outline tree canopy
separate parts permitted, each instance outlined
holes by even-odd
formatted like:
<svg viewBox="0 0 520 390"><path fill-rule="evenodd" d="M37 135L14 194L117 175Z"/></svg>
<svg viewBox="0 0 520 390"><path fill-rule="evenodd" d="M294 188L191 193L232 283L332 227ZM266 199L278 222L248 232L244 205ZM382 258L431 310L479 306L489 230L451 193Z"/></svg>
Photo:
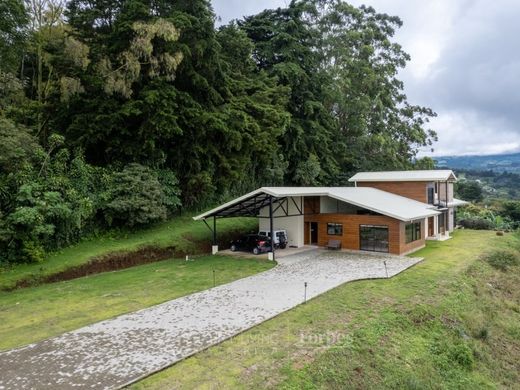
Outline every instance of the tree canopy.
<svg viewBox="0 0 520 390"><path fill-rule="evenodd" d="M216 17L208 0L7 0L1 3L0 56L0 250L4 261L32 261L40 259L45 250L68 244L91 232L111 226L135 226L163 220L178 207L200 208L263 185L343 185L356 170L424 168L432 161L414 159L419 148L431 145L436 136L428 127L428 119L435 114L429 109L409 103L397 74L410 58L392 38L401 24L400 18L379 13L371 7L355 7L339 0L292 0L286 7L268 10L216 27Z"/></svg>

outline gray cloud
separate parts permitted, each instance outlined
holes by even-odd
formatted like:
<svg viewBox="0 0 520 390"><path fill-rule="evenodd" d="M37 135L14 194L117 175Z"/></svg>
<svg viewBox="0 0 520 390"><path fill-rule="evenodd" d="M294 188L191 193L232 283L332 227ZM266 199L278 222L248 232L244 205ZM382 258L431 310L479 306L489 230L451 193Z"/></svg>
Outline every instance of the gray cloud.
<svg viewBox="0 0 520 390"><path fill-rule="evenodd" d="M520 151L520 53L518 39L520 35L520 25L517 20L520 13L520 2L516 0L502 0L495 2L480 0L440 0L425 2L402 0L350 0L355 5L367 4L373 6L377 11L400 16L405 25L394 37L412 56L412 60L401 74L411 103L429 106L439 114L430 125L439 133L439 141L435 146L434 155L451 154L481 154ZM257 13L266 8L274 8L285 5L289 1L281 0L256 1L238 0L212 0L216 13L222 17L222 23L245 15ZM431 155L426 149L422 154Z"/></svg>

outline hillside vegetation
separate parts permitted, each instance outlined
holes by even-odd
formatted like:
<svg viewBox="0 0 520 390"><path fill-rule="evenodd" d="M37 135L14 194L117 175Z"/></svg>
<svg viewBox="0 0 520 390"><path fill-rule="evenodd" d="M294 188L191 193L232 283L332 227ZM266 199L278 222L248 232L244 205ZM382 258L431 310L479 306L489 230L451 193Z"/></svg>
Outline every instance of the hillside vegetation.
<svg viewBox="0 0 520 390"><path fill-rule="evenodd" d="M398 389L446 389L517 388L520 381L520 270L518 263L520 252L520 238L511 234L497 236L494 232L465 230L455 232L452 240L441 242L429 242L426 248L413 255L424 257L424 261L390 280L361 281L349 283L279 316L219 345L179 363L134 385L133 389L222 388L342 389L346 388L363 389L385 388ZM506 270L496 267L495 250L515 255L505 260Z"/></svg>
<svg viewBox="0 0 520 390"><path fill-rule="evenodd" d="M175 214L179 208L201 209L263 185L341 185L356 170L432 167L431 159L412 161L420 147L430 146L437 136L427 126L433 111L409 102L397 74L410 58L393 37L403 22L397 17L379 13L371 7L355 7L338 0L295 0L280 8L267 10L218 27L209 0L30 0L0 1L0 210L0 263L43 263L47 252L63 248L87 236L113 228L136 228L161 222Z"/></svg>

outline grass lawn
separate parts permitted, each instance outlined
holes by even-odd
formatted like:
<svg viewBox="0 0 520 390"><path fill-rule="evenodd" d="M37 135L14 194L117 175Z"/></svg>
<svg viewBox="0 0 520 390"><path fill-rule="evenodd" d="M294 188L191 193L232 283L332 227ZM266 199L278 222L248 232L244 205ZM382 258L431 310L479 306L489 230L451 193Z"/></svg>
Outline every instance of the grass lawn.
<svg viewBox="0 0 520 390"><path fill-rule="evenodd" d="M429 242L426 248L414 254L426 258L423 262L389 280L363 281L348 283L256 327L236 337L187 359L132 386L136 389L207 388L267 388L300 389L328 388L333 389L356 388L434 389L519 388L520 375L520 269L515 267L508 272L497 271L479 258L480 254L495 248L519 247L519 239L510 234L499 238L493 231L456 231L453 239L443 242Z"/></svg>
<svg viewBox="0 0 520 390"><path fill-rule="evenodd" d="M14 285L18 280L34 276L49 275L87 262L94 257L117 251L131 251L143 246L153 246L164 247L173 245L180 251L196 250L196 241L211 240L211 231L200 221L193 221L191 216L175 217L167 222L148 228L128 233L89 239L54 253L49 254L43 263L39 264L16 265L10 268L0 269L0 289ZM249 218L231 218L218 221L217 232L222 233L233 230L249 231L257 227L257 220Z"/></svg>
<svg viewBox="0 0 520 390"><path fill-rule="evenodd" d="M59 283L49 284L7 292L0 292L0 350L8 349L44 339L73 329L118 315L140 309L185 295L213 287L213 270L215 270L216 284L222 284L266 270L275 264L266 260L218 256L204 256L188 262L178 259L173 259L135 267L115 272L109 272Z"/></svg>

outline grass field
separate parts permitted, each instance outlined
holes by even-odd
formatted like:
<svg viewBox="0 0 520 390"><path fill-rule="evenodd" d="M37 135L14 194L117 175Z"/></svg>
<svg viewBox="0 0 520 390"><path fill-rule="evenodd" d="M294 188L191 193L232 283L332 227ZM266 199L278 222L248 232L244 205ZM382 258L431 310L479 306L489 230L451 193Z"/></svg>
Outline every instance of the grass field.
<svg viewBox="0 0 520 390"><path fill-rule="evenodd" d="M73 329L118 315L140 309L185 295L213 287L213 270L215 270L216 284L222 284L266 270L275 265L267 260L235 258L222 256L204 256L188 262L178 259L173 259L135 267L115 272L109 272L59 283L49 284L7 292L0 292L0 350L8 349L44 339Z"/></svg>
<svg viewBox="0 0 520 390"><path fill-rule="evenodd" d="M235 388L328 389L363 389L382 388L405 389L436 389L519 388L520 375L520 269L516 266L508 272L497 271L479 258L481 254L497 248L519 247L518 238L509 234L503 237L496 236L493 231L456 231L453 239L443 242L429 242L426 248L414 254L426 258L422 263L389 280L362 281L349 283L281 315L221 344L185 360L132 386L136 389L200 388L205 389Z"/></svg>
<svg viewBox="0 0 520 390"><path fill-rule="evenodd" d="M25 278L48 275L85 263L95 257L118 251L131 251L144 246L153 246L164 247L173 245L180 251L187 252L196 250L196 242L211 241L211 231L201 222L192 220L191 216L175 217L169 221L150 228L127 233L120 233L86 240L57 252L48 255L44 262L39 264L16 265L10 268L0 269L0 290L12 286L18 281ZM217 228L218 233L224 233L232 230L249 231L257 226L257 219L245 218L232 218L218 221Z"/></svg>

